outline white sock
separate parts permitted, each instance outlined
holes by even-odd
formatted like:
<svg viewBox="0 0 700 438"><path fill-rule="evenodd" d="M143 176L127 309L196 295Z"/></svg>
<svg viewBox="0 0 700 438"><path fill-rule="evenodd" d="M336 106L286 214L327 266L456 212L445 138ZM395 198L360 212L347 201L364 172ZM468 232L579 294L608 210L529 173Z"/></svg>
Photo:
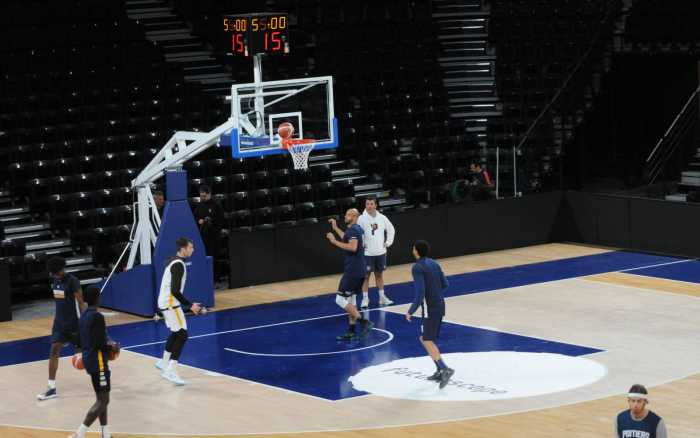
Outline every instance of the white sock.
<svg viewBox="0 0 700 438"><path fill-rule="evenodd" d="M169 361L171 356L171 352L165 351L164 351L162 359L163 364L168 364L168 360Z"/></svg>
<svg viewBox="0 0 700 438"><path fill-rule="evenodd" d="M386 298L385 294L384 289L379 289L379 296L382 298Z"/></svg>
<svg viewBox="0 0 700 438"><path fill-rule="evenodd" d="M49 379L48 382L48 388L51 389L55 389L56 387L56 381L54 380Z"/></svg>
<svg viewBox="0 0 700 438"><path fill-rule="evenodd" d="M88 426L86 426L83 424L81 424L78 429L77 432L77 438L85 438L85 435L88 430Z"/></svg>
<svg viewBox="0 0 700 438"><path fill-rule="evenodd" d="M111 436L109 430L108 425L102 425L101 428L101 438L111 438Z"/></svg>
<svg viewBox="0 0 700 438"><path fill-rule="evenodd" d="M168 370L175 371L176 371L176 367L178 363L178 361L176 360L170 360L169 364L168 365Z"/></svg>
<svg viewBox="0 0 700 438"><path fill-rule="evenodd" d="M363 292L363 300L368 300L368 292Z"/></svg>

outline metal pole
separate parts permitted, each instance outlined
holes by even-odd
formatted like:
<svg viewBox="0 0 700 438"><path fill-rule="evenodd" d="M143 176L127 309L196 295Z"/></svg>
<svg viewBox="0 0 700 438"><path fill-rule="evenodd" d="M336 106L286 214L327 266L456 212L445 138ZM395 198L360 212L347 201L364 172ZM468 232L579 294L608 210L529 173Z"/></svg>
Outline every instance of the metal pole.
<svg viewBox="0 0 700 438"><path fill-rule="evenodd" d="M500 152L499 147L496 147L496 199L499 199L499 184L500 164Z"/></svg>
<svg viewBox="0 0 700 438"><path fill-rule="evenodd" d="M514 198L518 197L517 184L517 162L516 147L513 147L513 172L514 192Z"/></svg>
<svg viewBox="0 0 700 438"><path fill-rule="evenodd" d="M256 114L256 135L261 136L265 135L264 110L264 97L256 97L255 100L254 106ZM262 92L262 54L257 54L253 56L254 70L253 72L254 76L254 83L261 86L256 86L256 94Z"/></svg>

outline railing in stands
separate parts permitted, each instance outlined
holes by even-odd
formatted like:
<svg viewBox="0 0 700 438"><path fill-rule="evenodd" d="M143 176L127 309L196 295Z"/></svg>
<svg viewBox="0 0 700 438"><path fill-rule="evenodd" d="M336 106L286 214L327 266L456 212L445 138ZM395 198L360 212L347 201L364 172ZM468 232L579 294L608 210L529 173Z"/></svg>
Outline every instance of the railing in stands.
<svg viewBox="0 0 700 438"><path fill-rule="evenodd" d="M675 162L683 166L685 157L678 156L679 147L684 141L688 139L688 134L694 131L697 139L698 129L700 126L700 84L689 97L666 131L658 141L646 160L646 167L647 185L652 185L663 171L673 173L672 177L676 178L681 169L676 166L669 170L668 165L672 158L676 158ZM695 148L695 141L690 143Z"/></svg>
<svg viewBox="0 0 700 438"><path fill-rule="evenodd" d="M515 148L516 153L520 154L523 147L531 137L531 135L555 104L563 93L567 90L572 80L580 71L586 71L581 69L586 63L591 61L591 55L600 41L602 36L612 29L613 21L616 16L620 13L619 0L611 0L607 2L605 14L601 20L599 25L585 53L581 56L554 95L542 109L538 115L525 132Z"/></svg>

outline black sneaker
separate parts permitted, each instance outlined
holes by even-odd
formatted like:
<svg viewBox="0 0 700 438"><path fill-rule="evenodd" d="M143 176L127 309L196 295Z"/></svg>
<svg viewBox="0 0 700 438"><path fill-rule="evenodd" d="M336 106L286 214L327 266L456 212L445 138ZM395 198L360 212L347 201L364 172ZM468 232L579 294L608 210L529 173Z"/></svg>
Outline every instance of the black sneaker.
<svg viewBox="0 0 700 438"><path fill-rule="evenodd" d="M435 373L427 378L428 381L440 381L441 379L441 371L439 370L438 369Z"/></svg>
<svg viewBox="0 0 700 438"><path fill-rule="evenodd" d="M37 399L41 401L52 399L58 397L58 396L57 392L55 388L47 388L47 392L37 395Z"/></svg>
<svg viewBox="0 0 700 438"><path fill-rule="evenodd" d="M442 389L446 386L453 375L454 374L454 370L450 368L446 368L442 370L441 369L440 377L439 382L440 380L439 387L441 389Z"/></svg>
<svg viewBox="0 0 700 438"><path fill-rule="evenodd" d="M374 324L370 321L366 319L365 319L361 321L361 336L365 336L371 331L374 326Z"/></svg>
<svg viewBox="0 0 700 438"><path fill-rule="evenodd" d="M349 341L354 340L357 336L355 333L355 332L348 331L342 335L337 336L336 339L340 341Z"/></svg>

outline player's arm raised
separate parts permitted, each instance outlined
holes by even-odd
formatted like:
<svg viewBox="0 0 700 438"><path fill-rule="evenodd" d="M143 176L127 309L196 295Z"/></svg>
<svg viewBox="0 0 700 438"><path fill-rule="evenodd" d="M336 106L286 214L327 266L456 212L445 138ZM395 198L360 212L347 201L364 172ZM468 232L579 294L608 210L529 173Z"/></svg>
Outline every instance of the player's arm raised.
<svg viewBox="0 0 700 438"><path fill-rule="evenodd" d="M339 237L341 240L344 236L345 232L337 226L337 222L336 219L332 218L328 220L328 221L331 226L332 229Z"/></svg>
<svg viewBox="0 0 700 438"><path fill-rule="evenodd" d="M357 252L359 243L358 239L353 237L348 243L343 242L336 239L332 233L327 233L326 236L330 243L346 251L351 252Z"/></svg>

